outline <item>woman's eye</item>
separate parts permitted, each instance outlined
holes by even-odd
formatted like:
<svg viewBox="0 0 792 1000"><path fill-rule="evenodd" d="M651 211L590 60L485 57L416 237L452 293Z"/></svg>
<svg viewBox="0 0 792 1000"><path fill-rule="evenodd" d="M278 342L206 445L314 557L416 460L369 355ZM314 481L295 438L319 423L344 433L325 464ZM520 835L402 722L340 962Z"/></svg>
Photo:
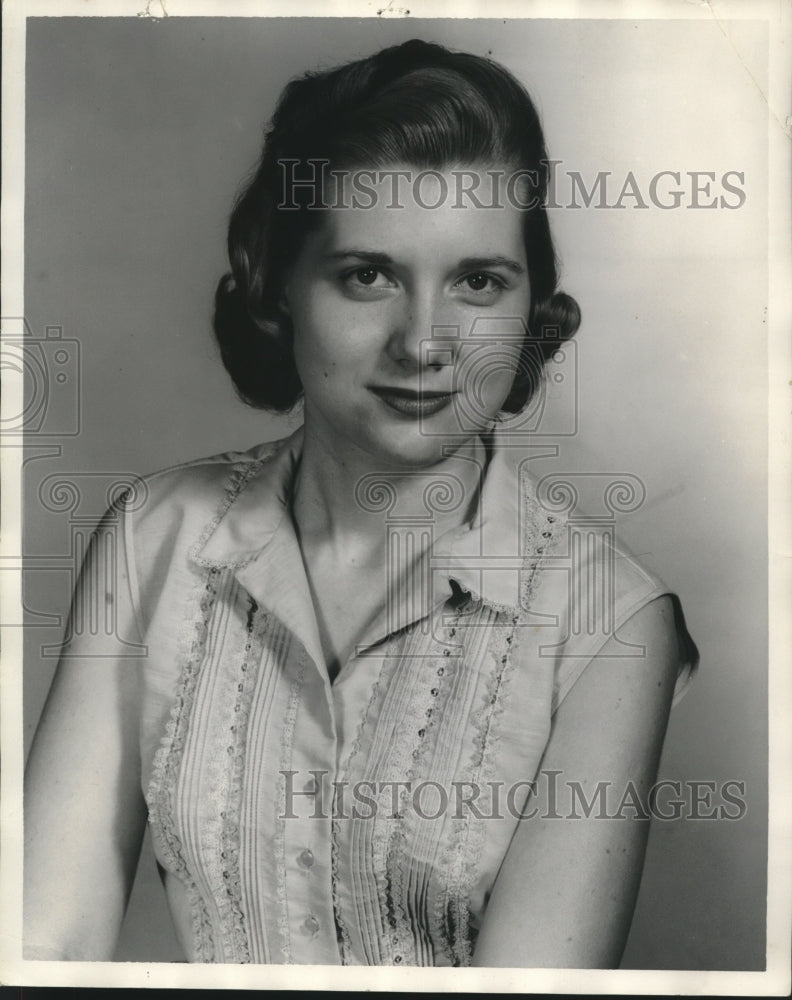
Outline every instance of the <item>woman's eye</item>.
<svg viewBox="0 0 792 1000"><path fill-rule="evenodd" d="M379 268L372 266L366 266L357 268L352 271L348 272L344 275L344 281L349 285L353 287L389 287L390 283L387 278Z"/></svg>
<svg viewBox="0 0 792 1000"><path fill-rule="evenodd" d="M377 270L371 267L367 268L358 269L355 273L356 278L361 284L368 285L374 284L378 274Z"/></svg>
<svg viewBox="0 0 792 1000"><path fill-rule="evenodd" d="M479 272L475 272L464 276L456 283L461 290L476 293L491 294L503 289L504 285L502 281L490 274Z"/></svg>

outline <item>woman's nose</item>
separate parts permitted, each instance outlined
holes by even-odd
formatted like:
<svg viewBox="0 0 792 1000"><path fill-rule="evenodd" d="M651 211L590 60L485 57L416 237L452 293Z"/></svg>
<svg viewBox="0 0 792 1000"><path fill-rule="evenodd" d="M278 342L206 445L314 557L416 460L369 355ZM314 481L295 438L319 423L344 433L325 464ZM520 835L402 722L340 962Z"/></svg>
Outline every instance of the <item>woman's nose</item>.
<svg viewBox="0 0 792 1000"><path fill-rule="evenodd" d="M388 356L401 367L410 370L429 368L440 368L452 363L458 336L453 335L455 330L449 310L432 295L411 295L404 298L392 317L387 346Z"/></svg>

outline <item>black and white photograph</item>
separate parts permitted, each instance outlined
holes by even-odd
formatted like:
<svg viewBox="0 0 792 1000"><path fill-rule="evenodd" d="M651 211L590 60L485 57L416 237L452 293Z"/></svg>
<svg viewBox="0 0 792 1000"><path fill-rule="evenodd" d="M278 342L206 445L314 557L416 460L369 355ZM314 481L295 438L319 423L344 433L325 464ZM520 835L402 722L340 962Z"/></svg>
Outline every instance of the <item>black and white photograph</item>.
<svg viewBox="0 0 792 1000"><path fill-rule="evenodd" d="M2 406L2 873L0 979L11 986L131 986L537 992L783 994L790 989L790 458L789 3L751 2L314 4L90 1L4 4Z"/></svg>

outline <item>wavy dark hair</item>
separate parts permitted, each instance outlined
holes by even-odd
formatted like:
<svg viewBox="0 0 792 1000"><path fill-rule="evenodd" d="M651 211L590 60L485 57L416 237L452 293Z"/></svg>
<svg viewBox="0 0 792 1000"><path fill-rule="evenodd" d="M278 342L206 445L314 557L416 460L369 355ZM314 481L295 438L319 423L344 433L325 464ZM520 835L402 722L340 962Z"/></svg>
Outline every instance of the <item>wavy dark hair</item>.
<svg viewBox="0 0 792 1000"><path fill-rule="evenodd" d="M303 394L293 355L291 324L280 303L285 276L301 250L306 235L320 223L324 213L315 209L321 195L323 171L316 168L317 160L327 165L323 169L384 168L397 163L438 170L456 164L496 164L531 173L533 207L524 210L524 235L531 295L527 332L515 380L502 408L507 414L521 411L541 383L543 364L578 328L581 314L575 301L557 289L557 262L544 203L548 181L547 153L538 114L527 91L507 70L491 60L414 39L327 72L311 72L287 84L276 107L257 168L235 203L229 224L228 249L231 270L220 280L215 297L214 329L223 361L241 398L250 405L279 412L290 410ZM311 166L318 186L310 190L294 166L285 172L283 162Z"/></svg>

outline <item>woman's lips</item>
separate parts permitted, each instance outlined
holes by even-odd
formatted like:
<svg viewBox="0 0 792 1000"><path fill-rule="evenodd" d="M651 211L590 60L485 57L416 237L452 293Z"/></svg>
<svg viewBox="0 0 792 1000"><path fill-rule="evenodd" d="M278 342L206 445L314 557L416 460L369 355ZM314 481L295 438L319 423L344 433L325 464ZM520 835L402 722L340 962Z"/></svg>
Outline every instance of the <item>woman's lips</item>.
<svg viewBox="0 0 792 1000"><path fill-rule="evenodd" d="M426 417L435 414L448 406L453 398L454 392L418 392L411 390L389 387L374 386L369 389L387 406L396 413L413 418Z"/></svg>

